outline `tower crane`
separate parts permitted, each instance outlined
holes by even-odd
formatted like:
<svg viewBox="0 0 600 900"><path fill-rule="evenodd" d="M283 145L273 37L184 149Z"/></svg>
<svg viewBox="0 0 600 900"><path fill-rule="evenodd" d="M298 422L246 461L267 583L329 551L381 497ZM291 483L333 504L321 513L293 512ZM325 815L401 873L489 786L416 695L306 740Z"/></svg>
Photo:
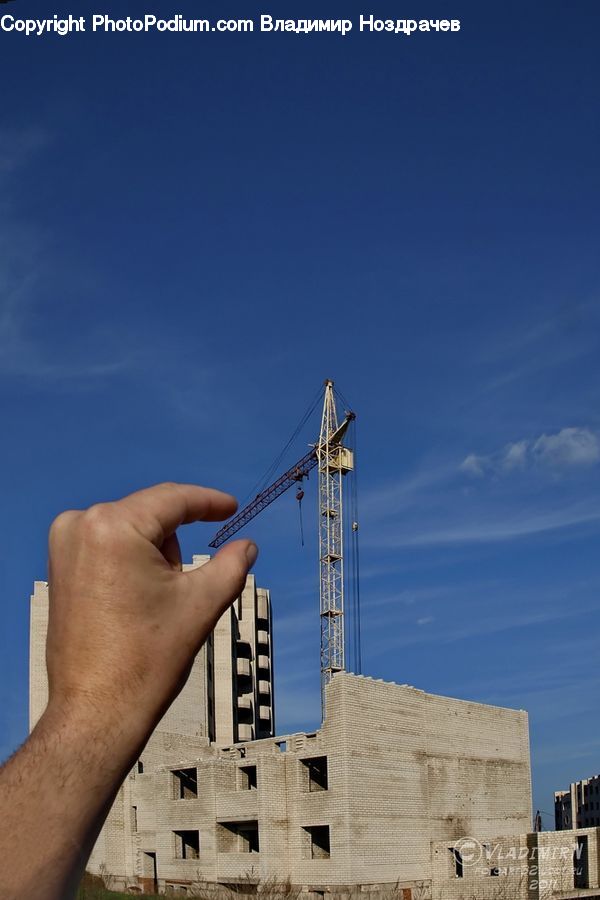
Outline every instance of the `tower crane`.
<svg viewBox="0 0 600 900"><path fill-rule="evenodd" d="M342 443L350 425L356 417L354 412L346 411L343 420L338 420L333 381L327 379L325 386L319 439L302 458L259 494L220 529L209 544L210 548L218 548L291 487L295 484L299 486L298 499L304 496L300 486L313 468L318 467L319 557L321 644L321 701L324 714L325 687L336 673L345 669L344 580L344 476L354 470L354 452ZM354 531L358 527L355 522L351 524Z"/></svg>

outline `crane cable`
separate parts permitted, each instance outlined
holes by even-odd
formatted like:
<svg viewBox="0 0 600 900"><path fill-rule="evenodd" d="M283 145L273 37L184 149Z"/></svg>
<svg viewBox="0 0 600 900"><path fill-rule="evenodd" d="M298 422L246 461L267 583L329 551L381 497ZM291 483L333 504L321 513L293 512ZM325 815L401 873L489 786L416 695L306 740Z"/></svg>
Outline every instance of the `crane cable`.
<svg viewBox="0 0 600 900"><path fill-rule="evenodd" d="M273 476L280 466L283 459L290 447L296 439L312 414L322 396L322 390L320 387L319 390L302 417L286 444L261 478L255 484L246 497L241 506L244 506L267 486L272 480Z"/></svg>
<svg viewBox="0 0 600 900"><path fill-rule="evenodd" d="M355 456L355 465L352 475L352 492L351 496L352 526L353 589L354 623L354 645L356 674L362 674L362 653L361 620L360 571L358 502L358 486L356 462L357 450L357 435L356 420L352 422L353 434L353 445Z"/></svg>
<svg viewBox="0 0 600 900"><path fill-rule="evenodd" d="M301 490L297 492L296 498L298 501L299 515L300 525L301 545L303 548L305 544L304 539L303 519L302 508L302 500L305 493Z"/></svg>
<svg viewBox="0 0 600 900"><path fill-rule="evenodd" d="M349 667L356 674L362 674L361 617L360 579L359 531L358 508L358 486L356 461L357 447L357 432L356 419L350 424L348 445L353 449L355 456L355 464L353 469L348 475L348 491L347 516L345 516L344 539L348 551L347 566L346 570L348 577L348 628L346 640ZM349 410L347 401L343 400Z"/></svg>

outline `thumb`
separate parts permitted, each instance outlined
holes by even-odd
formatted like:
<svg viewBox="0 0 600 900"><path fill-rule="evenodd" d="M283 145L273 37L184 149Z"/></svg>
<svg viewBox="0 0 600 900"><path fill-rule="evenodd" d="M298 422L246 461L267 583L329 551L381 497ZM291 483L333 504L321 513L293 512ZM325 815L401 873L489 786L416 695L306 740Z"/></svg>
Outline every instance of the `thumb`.
<svg viewBox="0 0 600 900"><path fill-rule="evenodd" d="M188 583L188 590L193 602L197 622L199 617L207 627L207 632L212 630L222 614L242 592L249 570L258 557L258 547L251 541L245 539L226 544L207 564L189 571L184 576Z"/></svg>

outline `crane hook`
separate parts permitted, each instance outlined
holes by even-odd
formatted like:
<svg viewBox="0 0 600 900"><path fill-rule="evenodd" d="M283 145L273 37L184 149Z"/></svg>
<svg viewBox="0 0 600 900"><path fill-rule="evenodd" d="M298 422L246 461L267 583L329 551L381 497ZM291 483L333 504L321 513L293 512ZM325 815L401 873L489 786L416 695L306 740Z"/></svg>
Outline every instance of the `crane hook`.
<svg viewBox="0 0 600 900"><path fill-rule="evenodd" d="M298 502L300 524L301 540L301 545L304 546L303 520L302 513L302 501L304 497L304 490L299 486L296 495L296 499Z"/></svg>

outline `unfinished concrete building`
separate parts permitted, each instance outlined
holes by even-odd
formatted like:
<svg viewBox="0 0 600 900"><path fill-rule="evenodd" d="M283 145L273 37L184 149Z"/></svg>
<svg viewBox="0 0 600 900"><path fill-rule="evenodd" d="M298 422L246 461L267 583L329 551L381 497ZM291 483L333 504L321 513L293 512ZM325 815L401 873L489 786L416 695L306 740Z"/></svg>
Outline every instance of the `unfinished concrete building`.
<svg viewBox="0 0 600 900"><path fill-rule="evenodd" d="M106 855L105 865L125 888L132 885L184 893L200 883L245 884L285 880L311 891L347 891L349 885L394 887L398 882L409 899L432 896L431 843L439 840L454 841L466 834L511 834L529 830L531 811L527 714L433 695L411 688L340 672L327 688L327 718L319 731L226 746L205 743L194 756L174 757L161 766L132 772L120 792L115 822L126 823L113 837L113 846L121 846L119 865Z"/></svg>
<svg viewBox="0 0 600 900"><path fill-rule="evenodd" d="M327 687L326 718L319 731L274 737L272 626L269 594L249 576L243 594L220 621L196 660L188 684L155 730L142 756L122 786L90 860L90 871L107 877L111 886L187 894L200 884L230 885L250 892L263 882L287 882L312 894L347 895L353 888L388 893L406 900L531 900L586 895L583 884L594 886L598 878L598 832L568 836L576 850L585 843L585 877L573 867L573 853L561 866L562 893L544 892L529 878L496 864L486 847L527 847L553 841L550 835L531 835L531 789L527 714L519 711L433 695L416 689L340 672ZM35 724L48 698L44 654L48 597L47 584L37 581L31 603L31 725ZM463 842L473 839L483 848L484 865L472 866ZM203 565L209 557L194 557L192 566Z"/></svg>

